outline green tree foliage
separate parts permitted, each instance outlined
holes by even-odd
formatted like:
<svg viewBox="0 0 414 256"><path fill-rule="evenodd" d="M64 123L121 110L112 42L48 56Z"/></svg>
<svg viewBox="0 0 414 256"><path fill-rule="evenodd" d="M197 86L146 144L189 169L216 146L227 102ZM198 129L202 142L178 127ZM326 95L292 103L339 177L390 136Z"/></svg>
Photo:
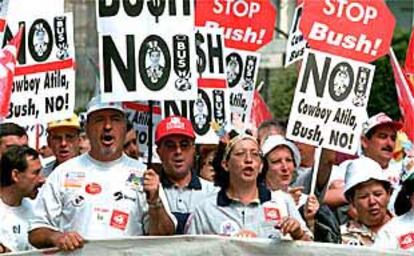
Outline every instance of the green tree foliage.
<svg viewBox="0 0 414 256"><path fill-rule="evenodd" d="M265 81L264 87L260 92L267 103L274 117L287 120L289 117L291 105L293 99L295 88L297 81L297 68L293 65L285 69L283 68L265 70L261 69L259 72L259 77L258 81ZM393 73L388 56L384 56L373 63L376 67L374 78L367 110L370 116L380 112L385 112L393 118L398 119L400 115L394 80ZM409 31L402 30L397 28L394 33L392 44L395 53L400 63L404 63L406 51L408 46L409 38Z"/></svg>

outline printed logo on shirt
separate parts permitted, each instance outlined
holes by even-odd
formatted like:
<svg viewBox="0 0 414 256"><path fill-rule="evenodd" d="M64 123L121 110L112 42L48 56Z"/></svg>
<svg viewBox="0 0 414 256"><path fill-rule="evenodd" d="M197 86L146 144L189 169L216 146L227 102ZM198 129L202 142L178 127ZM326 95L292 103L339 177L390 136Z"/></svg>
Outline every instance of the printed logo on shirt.
<svg viewBox="0 0 414 256"><path fill-rule="evenodd" d="M115 210L112 213L111 219L110 222L110 226L123 230L125 230L125 229L127 225L129 216L128 214L121 211Z"/></svg>
<svg viewBox="0 0 414 256"><path fill-rule="evenodd" d="M81 187L85 177L85 173L83 172L67 172L65 176L64 185L65 188L79 188Z"/></svg>
<svg viewBox="0 0 414 256"><path fill-rule="evenodd" d="M20 225L13 225L12 229L14 234L20 234L21 230L21 229Z"/></svg>
<svg viewBox="0 0 414 256"><path fill-rule="evenodd" d="M137 171L132 170L129 172L131 172L128 178L127 177L126 185L132 189L135 190L141 191L143 188L143 176L138 175Z"/></svg>
<svg viewBox="0 0 414 256"><path fill-rule="evenodd" d="M102 189L101 185L97 184L99 183L90 183L86 185L85 189L86 193L93 195L95 195L101 193Z"/></svg>
<svg viewBox="0 0 414 256"><path fill-rule="evenodd" d="M84 196L80 195L76 196L72 201L72 205L76 207L79 207L83 205L85 200Z"/></svg>
<svg viewBox="0 0 414 256"><path fill-rule="evenodd" d="M281 220L281 215L279 209L275 207L264 207L264 212L265 220L266 222L271 221L277 221Z"/></svg>
<svg viewBox="0 0 414 256"><path fill-rule="evenodd" d="M411 232L403 235L398 238L400 248L402 249L406 249L414 247L414 233Z"/></svg>
<svg viewBox="0 0 414 256"><path fill-rule="evenodd" d="M118 191L113 194L115 201L118 201L123 199L128 200L135 202L136 202L137 199L129 196L125 194L120 191Z"/></svg>
<svg viewBox="0 0 414 256"><path fill-rule="evenodd" d="M221 234L224 235L231 236L235 234L239 231L240 228L238 226L234 221L230 220L225 220L227 221L222 222L220 226Z"/></svg>

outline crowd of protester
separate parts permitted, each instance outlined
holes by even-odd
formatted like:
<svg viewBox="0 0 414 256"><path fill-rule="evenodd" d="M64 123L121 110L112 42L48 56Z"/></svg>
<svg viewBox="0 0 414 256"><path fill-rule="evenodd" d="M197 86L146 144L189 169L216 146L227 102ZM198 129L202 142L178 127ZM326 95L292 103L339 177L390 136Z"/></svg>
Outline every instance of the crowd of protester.
<svg viewBox="0 0 414 256"><path fill-rule="evenodd" d="M47 145L36 150L28 146L28 136L23 128L13 123L0 123L0 252L14 252L40 248L56 247L65 251L72 251L82 247L86 239L119 238L128 236L192 234L197 235L211 234L249 238L253 237L324 242L360 246L371 246L381 248L414 250L414 176L411 171L414 162L410 157L411 144L407 139L399 150L403 157L395 160L397 135L402 126L383 113L372 116L364 124L360 140L361 154L350 156L323 149L318 170L314 170L314 146L288 140L285 136L285 123L275 120L264 121L254 132L236 127L220 138L216 145L198 145L191 122L183 117L173 116L162 119L155 129L155 143L158 166L155 160L149 166L137 143L137 135L132 125L127 123L125 111L119 103L102 103L99 96L92 99L88 105L84 124L75 114L71 118L48 123ZM313 175L316 179L315 191L310 190Z"/></svg>

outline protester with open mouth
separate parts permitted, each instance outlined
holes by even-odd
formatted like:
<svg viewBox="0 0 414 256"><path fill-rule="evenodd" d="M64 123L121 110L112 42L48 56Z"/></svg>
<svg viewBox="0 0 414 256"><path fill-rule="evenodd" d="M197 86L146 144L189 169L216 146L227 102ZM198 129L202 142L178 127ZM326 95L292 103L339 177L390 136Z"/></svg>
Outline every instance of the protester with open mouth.
<svg viewBox="0 0 414 256"><path fill-rule="evenodd" d="M371 246L374 242L377 234L381 227L394 217L387 208L390 198L391 188L391 184L386 176L383 172L381 166L375 161L367 157L362 157L351 162L347 167L345 181L345 195L349 202L355 209L356 216L354 220L350 220L345 225L341 226L342 243L350 245Z"/></svg>
<svg viewBox="0 0 414 256"><path fill-rule="evenodd" d="M44 184L45 179L41 172L41 164L37 151L27 146L19 146L15 145L7 149L1 158L0 165L0 249L0 253L13 251L14 252L34 249L29 243L27 232L28 231L29 221L33 216L32 202L27 199L35 199L39 191L39 188Z"/></svg>
<svg viewBox="0 0 414 256"><path fill-rule="evenodd" d="M169 211L165 196L157 174L151 169L147 170L141 162L124 154L123 149L126 131L126 118L121 103L103 103L99 96L92 99L88 105L87 112L86 131L91 143L91 148L89 152L65 162L57 167L49 177L39 196L35 209L35 215L30 224L29 241L38 248L55 247L65 251L71 251L82 247L86 238L102 239L141 235L166 235L174 233L176 219Z"/></svg>
<svg viewBox="0 0 414 256"><path fill-rule="evenodd" d="M276 196L263 185L265 175L262 171L262 154L257 139L250 135L231 132L229 143L221 142L216 157L221 158L221 167L215 166L216 171L215 180L216 184L221 187L220 191L208 197L198 206L188 222L188 234L217 234L231 236L272 238L279 239L286 234L290 239L299 240L311 240L311 234L296 208L293 200L289 194L284 193ZM215 163L219 162L215 158Z"/></svg>

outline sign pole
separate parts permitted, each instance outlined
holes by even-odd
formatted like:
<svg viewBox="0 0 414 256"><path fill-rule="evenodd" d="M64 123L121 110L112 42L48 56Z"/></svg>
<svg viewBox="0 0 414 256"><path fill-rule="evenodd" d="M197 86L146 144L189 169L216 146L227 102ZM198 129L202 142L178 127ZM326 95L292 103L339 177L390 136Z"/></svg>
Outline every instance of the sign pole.
<svg viewBox="0 0 414 256"><path fill-rule="evenodd" d="M147 167L148 169L151 168L152 164L153 143L152 138L153 140L153 135L152 137L153 131L153 107L154 101L150 100L148 101L149 105L149 107L150 113L149 111L148 129L148 152L147 163Z"/></svg>
<svg viewBox="0 0 414 256"><path fill-rule="evenodd" d="M314 194L317 180L317 176L319 168L320 159L322 150L322 147L318 146L319 147L316 147L314 155L314 163L312 177L310 193L309 193L310 195Z"/></svg>

